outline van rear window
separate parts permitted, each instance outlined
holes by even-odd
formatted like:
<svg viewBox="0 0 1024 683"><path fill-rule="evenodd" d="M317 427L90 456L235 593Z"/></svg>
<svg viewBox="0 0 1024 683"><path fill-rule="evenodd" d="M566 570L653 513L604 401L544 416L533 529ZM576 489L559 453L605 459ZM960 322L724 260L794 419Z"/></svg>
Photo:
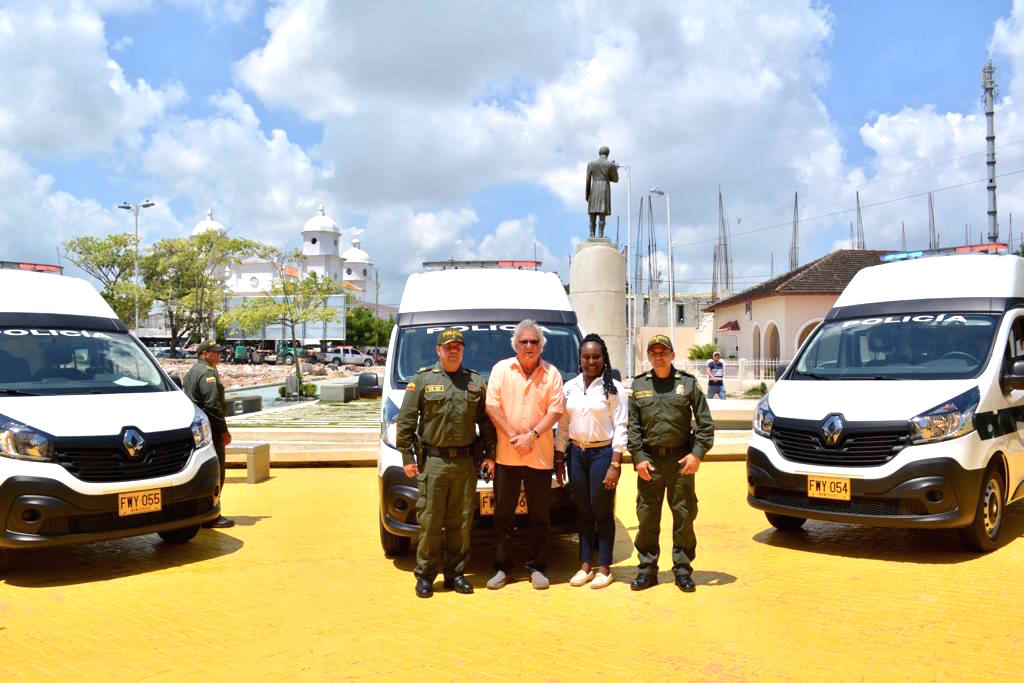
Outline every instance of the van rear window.
<svg viewBox="0 0 1024 683"><path fill-rule="evenodd" d="M517 323L476 323L469 325L453 325L464 331L465 339L463 366L480 372L486 381L492 368L498 361L515 355L510 340ZM436 341L438 333L449 326L430 325L426 326L400 328L396 343L395 366L396 380L402 383L408 382L420 368L433 365L437 362ZM567 325L543 324L546 344L541 357L559 369L564 380L572 379L578 372L579 334L576 327Z"/></svg>

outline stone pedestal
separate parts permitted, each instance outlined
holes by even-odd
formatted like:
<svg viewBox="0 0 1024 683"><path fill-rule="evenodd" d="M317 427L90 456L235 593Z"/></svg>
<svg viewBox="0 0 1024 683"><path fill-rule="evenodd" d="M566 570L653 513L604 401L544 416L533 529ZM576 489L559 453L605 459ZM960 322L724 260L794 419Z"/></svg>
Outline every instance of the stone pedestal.
<svg viewBox="0 0 1024 683"><path fill-rule="evenodd" d="M576 255L572 260L570 274L570 301L577 314L580 326L585 334L597 333L606 341L612 366L625 376L627 355L626 294L626 259L607 238L592 238L578 246Z"/></svg>

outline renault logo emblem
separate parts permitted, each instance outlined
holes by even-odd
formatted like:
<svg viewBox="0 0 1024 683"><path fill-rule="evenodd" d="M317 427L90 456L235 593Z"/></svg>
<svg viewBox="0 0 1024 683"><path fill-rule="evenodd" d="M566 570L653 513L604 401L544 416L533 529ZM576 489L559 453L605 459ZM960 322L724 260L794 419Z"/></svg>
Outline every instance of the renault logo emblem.
<svg viewBox="0 0 1024 683"><path fill-rule="evenodd" d="M821 431L824 442L827 446L833 447L838 444L842 436L844 425L840 415L834 414L827 417L824 421L822 425Z"/></svg>
<svg viewBox="0 0 1024 683"><path fill-rule="evenodd" d="M145 445L145 441L141 433L135 429L127 429L124 434L122 443L126 454L129 459L134 459L140 456Z"/></svg>

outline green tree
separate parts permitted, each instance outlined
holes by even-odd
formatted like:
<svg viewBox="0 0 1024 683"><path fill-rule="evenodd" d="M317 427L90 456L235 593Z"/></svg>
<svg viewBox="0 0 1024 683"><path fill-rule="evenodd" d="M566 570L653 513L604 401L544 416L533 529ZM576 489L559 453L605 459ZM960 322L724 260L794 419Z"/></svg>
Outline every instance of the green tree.
<svg viewBox="0 0 1024 683"><path fill-rule="evenodd" d="M142 286L136 286L133 281L135 254L137 240L133 233L111 234L103 238L88 236L77 237L64 242L63 246L68 259L83 271L97 280L102 286L101 294L121 320L133 323L137 297L139 316L147 316L153 303L152 293Z"/></svg>
<svg viewBox="0 0 1024 683"><path fill-rule="evenodd" d="M688 354L688 358L691 360L704 360L711 359L713 355L718 349L714 343L709 343L707 344L698 344L690 347Z"/></svg>
<svg viewBox="0 0 1024 683"><path fill-rule="evenodd" d="M361 306L346 310L346 342L356 346L376 345L379 332L379 325L371 309Z"/></svg>
<svg viewBox="0 0 1024 683"><path fill-rule="evenodd" d="M392 330L396 322L395 318L392 316L387 317L389 318L383 319L378 318L376 321L377 336L374 345L377 346L386 346L389 341Z"/></svg>
<svg viewBox="0 0 1024 683"><path fill-rule="evenodd" d="M226 325L236 325L248 332L254 332L265 325L280 323L289 330L293 349L299 347L296 331L297 326L309 322L336 322L337 311L327 305L327 298L341 291L340 284L328 278L320 278L313 272L302 278L287 276L285 268L290 264L300 264L302 259L301 253L297 252L283 258L279 256L275 262L278 275L266 296L248 298L242 305L225 313L221 320ZM302 380L300 353L293 354L296 375L301 386Z"/></svg>
<svg viewBox="0 0 1024 683"><path fill-rule="evenodd" d="M249 256L271 257L277 252L271 247L251 240L230 237L211 231L196 236L161 240L148 249L141 266L146 287L163 309L171 337L172 349L194 337L204 337L209 326L216 325L225 308L225 282L230 266Z"/></svg>

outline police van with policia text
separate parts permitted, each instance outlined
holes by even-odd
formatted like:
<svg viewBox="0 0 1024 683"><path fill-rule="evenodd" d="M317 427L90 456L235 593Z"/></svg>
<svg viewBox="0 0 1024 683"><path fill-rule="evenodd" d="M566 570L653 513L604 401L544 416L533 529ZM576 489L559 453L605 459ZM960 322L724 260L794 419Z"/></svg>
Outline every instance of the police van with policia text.
<svg viewBox="0 0 1024 683"><path fill-rule="evenodd" d="M510 340L516 325L524 319L534 319L544 331L546 342L541 358L559 369L564 382L578 375L579 347L582 335L564 288L556 273L538 272L539 261L424 263L431 270L411 275L406 283L392 333L385 366L378 465L380 538L385 555L403 554L419 532L416 514L417 482L404 474L401 452L396 449L396 422L407 384L420 369L439 362L435 347L438 332L454 326L465 333L463 366L480 372L486 382L495 362L515 355ZM552 534L574 531L572 504L565 489L552 478L551 511ZM479 478L473 528L490 528L494 510L492 482ZM517 516L527 512L524 494L516 508Z"/></svg>
<svg viewBox="0 0 1024 683"><path fill-rule="evenodd" d="M219 516L219 470L208 419L171 380L88 281L59 275L0 270L0 521L0 556L10 559L10 550L110 539L156 532L167 542L184 543L196 535L202 523Z"/></svg>
<svg viewBox="0 0 1024 683"><path fill-rule="evenodd" d="M796 530L808 519L911 528L957 528L965 548L981 552L993 550L1001 541L1006 505L1024 498L1024 258L1005 254L1005 244L972 248L1003 252L929 256L925 253L885 255L886 263L860 270L757 408L747 457L748 503L765 512L769 522L781 530Z"/></svg>

